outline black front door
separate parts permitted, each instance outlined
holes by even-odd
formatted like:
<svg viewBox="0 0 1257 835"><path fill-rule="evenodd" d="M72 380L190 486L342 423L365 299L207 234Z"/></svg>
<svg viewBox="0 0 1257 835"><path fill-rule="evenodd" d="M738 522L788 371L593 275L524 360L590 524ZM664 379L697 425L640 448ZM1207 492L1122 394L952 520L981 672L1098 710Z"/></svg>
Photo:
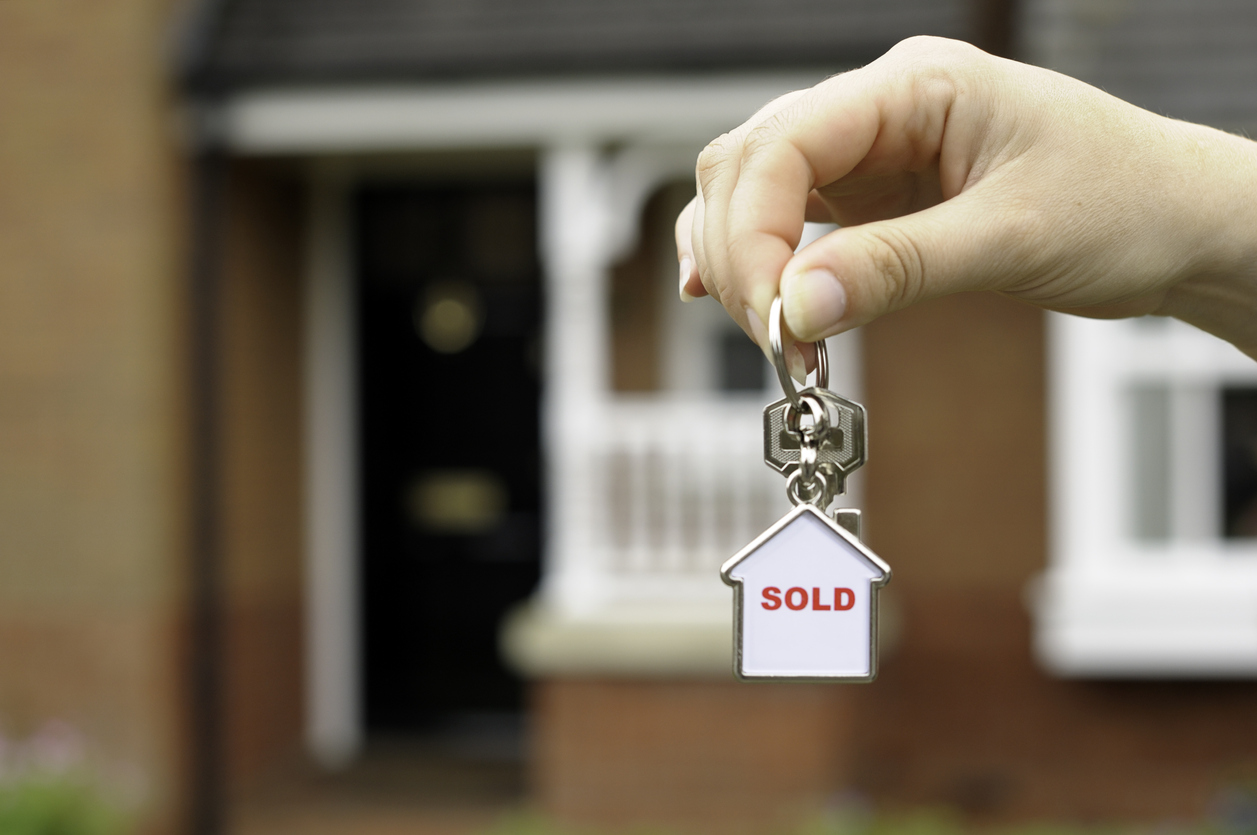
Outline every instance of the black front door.
<svg viewBox="0 0 1257 835"><path fill-rule="evenodd" d="M359 349L362 553L366 725L369 733L435 732L475 716L500 717L521 708L521 685L498 658L497 632L502 614L533 591L539 576L541 502L539 440L540 283L535 244L535 195L532 183L505 185L396 186L363 188L356 197Z"/></svg>

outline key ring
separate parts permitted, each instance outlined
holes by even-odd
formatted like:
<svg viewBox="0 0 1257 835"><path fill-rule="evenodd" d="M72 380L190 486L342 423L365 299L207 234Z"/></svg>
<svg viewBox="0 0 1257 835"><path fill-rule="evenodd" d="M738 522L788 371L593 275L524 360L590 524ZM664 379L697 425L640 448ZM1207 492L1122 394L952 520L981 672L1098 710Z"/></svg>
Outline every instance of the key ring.
<svg viewBox="0 0 1257 835"><path fill-rule="evenodd" d="M812 480L805 482L802 478L802 471L797 469L787 478L787 496L793 507L802 504L808 504L825 509L816 503L819 501L828 504L827 498L830 494L830 486L828 477L824 470L817 469Z"/></svg>
<svg viewBox="0 0 1257 835"><path fill-rule="evenodd" d="M782 415L786 430L793 435L803 435L814 436L825 433L830 425L829 417L825 407L814 394L801 393L799 397L800 405L807 408L801 410L789 404L785 406ZM804 428L801 424L801 416L805 410L814 420L810 427Z"/></svg>
<svg viewBox="0 0 1257 835"><path fill-rule="evenodd" d="M797 410L802 410L804 406L787 367L784 355L782 299L778 295L773 301L769 316L769 339L775 368L782 388L791 405ZM815 386L821 388L828 388L829 379L827 349L824 339L815 342L817 359L815 374Z"/></svg>

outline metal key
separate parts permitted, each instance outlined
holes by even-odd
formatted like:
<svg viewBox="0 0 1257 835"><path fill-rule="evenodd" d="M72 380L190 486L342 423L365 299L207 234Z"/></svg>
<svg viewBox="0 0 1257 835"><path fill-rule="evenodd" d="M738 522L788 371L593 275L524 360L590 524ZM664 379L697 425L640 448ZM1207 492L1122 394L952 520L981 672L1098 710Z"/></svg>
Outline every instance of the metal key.
<svg viewBox="0 0 1257 835"><path fill-rule="evenodd" d="M845 478L864 462L867 444L864 408L828 391L827 353L823 341L816 344L815 385L799 392L786 368L781 297L773 300L769 321L769 347L785 397L764 410L765 462L786 477L786 496L794 508L722 566L721 579L734 588L734 674L741 680L873 681L877 674L878 593L890 579L891 569L861 541L861 511L849 508L827 509L845 486Z"/></svg>
<svg viewBox="0 0 1257 835"><path fill-rule="evenodd" d="M825 406L828 417L827 424L818 439L817 468L826 474L834 495L845 491L845 478L865 463L867 444L867 432L864 407L823 388L809 388L799 392L799 397L813 397ZM799 420L787 397L766 406L764 413L764 460L769 467L788 477L799 467L801 434L798 426Z"/></svg>

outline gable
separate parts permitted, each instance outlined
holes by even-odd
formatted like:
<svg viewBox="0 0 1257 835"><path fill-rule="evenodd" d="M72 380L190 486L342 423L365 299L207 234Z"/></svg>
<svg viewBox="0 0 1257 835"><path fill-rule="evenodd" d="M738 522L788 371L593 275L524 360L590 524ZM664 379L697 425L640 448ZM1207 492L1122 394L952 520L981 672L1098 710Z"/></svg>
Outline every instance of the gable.
<svg viewBox="0 0 1257 835"><path fill-rule="evenodd" d="M856 577L880 584L889 580L890 568L858 540L816 509L808 505L800 505L722 566L721 576L727 584L738 581L760 570L769 570L786 575L798 572L802 575L814 576L816 572L840 571L850 577Z"/></svg>

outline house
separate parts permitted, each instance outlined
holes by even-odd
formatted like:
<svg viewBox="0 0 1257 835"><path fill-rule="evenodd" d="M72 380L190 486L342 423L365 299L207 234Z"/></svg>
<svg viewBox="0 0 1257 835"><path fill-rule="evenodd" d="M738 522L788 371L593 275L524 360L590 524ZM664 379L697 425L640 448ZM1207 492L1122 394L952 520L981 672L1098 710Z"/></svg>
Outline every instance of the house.
<svg viewBox="0 0 1257 835"><path fill-rule="evenodd" d="M810 504L801 504L723 565L721 579L734 588L735 672L741 679L830 679L852 681L873 681L877 671L877 593L890 579L890 568L848 531Z"/></svg>
<svg viewBox="0 0 1257 835"><path fill-rule="evenodd" d="M730 706L731 602L719 566L787 510L782 481L762 464L762 408L774 385L756 348L712 305L676 305L671 221L693 192L693 162L704 144L773 97L869 59L913 31L964 36L970 12L959 3L879 4L665 4L647 14L639 4L484 5L458 13L437 4L321 5L247 1L213 8L187 61L188 95L232 173L265 188L305 189L302 229L286 245L304 253L302 310L306 592L305 745L330 768L349 763L381 735L472 737L519 723L527 681L536 791L561 816L612 818L635 815L645 793L688 813L756 814L828 794L830 743L796 745L804 729L834 722L818 690L809 713L788 717L765 707L798 694L746 693ZM727 707L730 721L761 718L803 771L750 780L752 751L735 757L667 727ZM644 688L669 703L669 693L706 693L669 718L620 710L617 702ZM859 338L835 341L835 388L858 395ZM636 723L648 731L615 737L640 750L608 753L607 729ZM452 310L467 327L447 341L437 328ZM673 762L689 775L668 775L657 763ZM263 722L262 694L247 707ZM472 396L483 374L494 384Z"/></svg>
<svg viewBox="0 0 1257 835"><path fill-rule="evenodd" d="M122 0L66 15L56 4L11 4L0 13L0 106L13 135L0 152L1 367L0 372L0 726L18 735L53 717L73 723L134 789L153 831L211 831L269 777L308 760L330 770L349 767L384 739L523 744L534 803L562 818L593 821L759 819L808 812L849 791L880 805L950 805L979 817L1148 818L1198 816L1257 766L1252 548L1254 381L1250 363L1176 322L1077 323L987 294L947 298L902 311L833 342L835 390L869 406L870 463L852 483L871 547L896 569L880 597L880 672L874 685L745 684L732 679L732 596L718 568L787 511L781 479L761 463L760 409L777 394L757 353L714 304L676 305L670 222L689 195L696 152L775 95L869 60L906 35L925 33L973 39L1095 82L1142 105L1237 130L1257 128L1257 15L1231 0L1085 4L1026 0L999 39L1011 4L856 0L669 4L242 0L199 5L171 71L160 7Z"/></svg>

